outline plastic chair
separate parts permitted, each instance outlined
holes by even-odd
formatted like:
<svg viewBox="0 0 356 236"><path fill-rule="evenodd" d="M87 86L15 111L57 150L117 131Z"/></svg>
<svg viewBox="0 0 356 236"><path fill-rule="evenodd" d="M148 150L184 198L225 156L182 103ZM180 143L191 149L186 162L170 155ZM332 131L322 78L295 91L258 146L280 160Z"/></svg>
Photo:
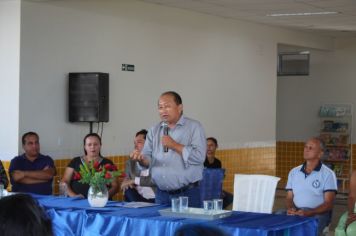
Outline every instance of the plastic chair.
<svg viewBox="0 0 356 236"><path fill-rule="evenodd" d="M216 169L204 168L203 173L203 178L200 183L201 206L203 206L203 201L206 200L210 200L218 198L221 198L223 179L224 179L225 169Z"/></svg>
<svg viewBox="0 0 356 236"><path fill-rule="evenodd" d="M234 191L233 210L238 211L251 212L268 213L272 213L276 188L278 182L280 178L274 176L262 175L252 175L236 174L234 181Z"/></svg>

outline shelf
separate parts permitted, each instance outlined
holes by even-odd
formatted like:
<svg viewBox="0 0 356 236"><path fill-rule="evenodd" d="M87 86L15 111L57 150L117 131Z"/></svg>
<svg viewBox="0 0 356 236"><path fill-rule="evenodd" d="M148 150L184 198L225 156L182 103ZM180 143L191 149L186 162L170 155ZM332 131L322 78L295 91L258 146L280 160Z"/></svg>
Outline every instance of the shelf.
<svg viewBox="0 0 356 236"><path fill-rule="evenodd" d="M321 105L319 114L320 122L320 138L325 144L325 150L322 162L334 171L338 181L338 193L344 193L348 191L348 182L349 176L352 166L352 137L351 133L352 129L352 120L353 109L352 104L329 104L331 103Z"/></svg>
<svg viewBox="0 0 356 236"><path fill-rule="evenodd" d="M350 160L349 159L345 160L341 160L329 159L331 160L326 159L321 161L324 162L324 161L331 162L349 162Z"/></svg>
<svg viewBox="0 0 356 236"><path fill-rule="evenodd" d="M328 148L350 148L350 144L340 145L326 144L325 146Z"/></svg>
<svg viewBox="0 0 356 236"><path fill-rule="evenodd" d="M320 133L323 134L336 134L334 135L339 134L349 135L349 132L347 131L327 131L321 130Z"/></svg>

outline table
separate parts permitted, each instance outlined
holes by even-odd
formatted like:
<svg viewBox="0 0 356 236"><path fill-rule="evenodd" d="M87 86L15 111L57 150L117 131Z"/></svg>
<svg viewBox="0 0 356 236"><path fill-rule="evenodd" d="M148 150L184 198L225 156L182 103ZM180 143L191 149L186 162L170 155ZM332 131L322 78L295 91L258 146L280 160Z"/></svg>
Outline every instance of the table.
<svg viewBox="0 0 356 236"><path fill-rule="evenodd" d="M263 236L294 235L311 235L315 236L317 231L317 220L313 218L294 216L239 212L233 212L232 216L222 219L207 221L209 220L177 218L172 218L160 216L158 210L168 207L161 205L135 209L123 207L124 203L120 202L109 201L105 208L91 208L86 199L74 198L69 198L50 196L32 195L44 208L52 220L55 235L60 236L83 235L87 236L112 235L128 235L143 236L148 235L159 236L174 235L174 232L181 226L185 224L200 224L218 227L228 235L236 235L251 236L259 235Z"/></svg>

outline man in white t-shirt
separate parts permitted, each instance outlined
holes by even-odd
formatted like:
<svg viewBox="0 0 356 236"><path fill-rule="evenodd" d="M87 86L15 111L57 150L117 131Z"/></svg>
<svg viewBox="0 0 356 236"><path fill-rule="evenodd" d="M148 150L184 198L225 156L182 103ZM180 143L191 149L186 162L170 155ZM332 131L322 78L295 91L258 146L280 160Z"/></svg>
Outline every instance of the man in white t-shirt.
<svg viewBox="0 0 356 236"><path fill-rule="evenodd" d="M130 159L126 163L125 171L126 177L121 184L121 188L124 192L125 201L129 202L133 201L146 202L150 202L155 203L155 194L152 188L152 184L151 179L149 173L149 169L144 168L136 161ZM143 129L136 133L134 141L134 148L140 152L141 152L145 142L147 131Z"/></svg>
<svg viewBox="0 0 356 236"><path fill-rule="evenodd" d="M286 185L287 195L286 199L287 209L287 214L292 215L296 215L314 217L319 220L318 230L318 234L322 235L322 230L326 227L330 220L330 213L333 207L333 204L337 190L337 180L334 172L320 161L323 154L324 146L322 142L319 138L312 138L307 141L304 147L304 156L305 162L301 165L294 168L289 172L287 186Z"/></svg>

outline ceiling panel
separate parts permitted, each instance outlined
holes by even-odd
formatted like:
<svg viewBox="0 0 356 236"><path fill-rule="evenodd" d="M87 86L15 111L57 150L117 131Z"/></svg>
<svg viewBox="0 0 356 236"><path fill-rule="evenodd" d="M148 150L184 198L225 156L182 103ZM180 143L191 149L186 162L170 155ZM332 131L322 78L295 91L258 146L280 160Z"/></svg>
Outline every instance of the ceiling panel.
<svg viewBox="0 0 356 236"><path fill-rule="evenodd" d="M146 2L159 4L218 16L241 20L245 20L253 22L292 28L297 28L317 33L326 34L337 37L341 36L356 36L356 0L140 0ZM270 14L323 12L328 11L338 12L338 14L332 15L296 16L284 16L276 17L266 16ZM343 31L348 31L347 33Z"/></svg>

